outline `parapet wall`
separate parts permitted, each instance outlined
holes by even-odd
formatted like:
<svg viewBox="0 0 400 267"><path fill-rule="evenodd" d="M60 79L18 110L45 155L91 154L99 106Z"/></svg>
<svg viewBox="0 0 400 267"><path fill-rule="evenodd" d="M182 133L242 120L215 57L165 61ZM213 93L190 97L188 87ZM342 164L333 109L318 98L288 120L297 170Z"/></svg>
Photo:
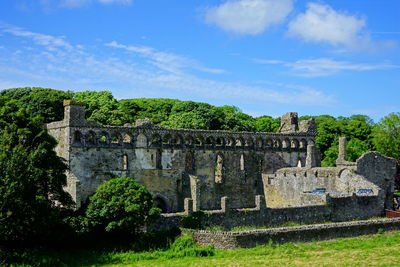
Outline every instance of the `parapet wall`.
<svg viewBox="0 0 400 267"><path fill-rule="evenodd" d="M276 243L299 242L306 242L324 240L346 237L350 237L371 234L375 234L381 231L387 231L400 230L400 218L393 219L385 219L362 221L346 222L312 225L269 229L255 230L237 232L207 231L201 230L194 233L194 237L197 243L201 245L213 245L218 249L250 248L259 245L264 245L270 242Z"/></svg>
<svg viewBox="0 0 400 267"><path fill-rule="evenodd" d="M263 196L255 196L255 203L253 207L239 209L231 208L228 197L221 198L221 209L217 210L204 210L205 215L201 220L203 227L213 227L217 226L226 229L231 229L235 227L244 226L256 227L277 226L290 222L304 224L320 223L330 221L342 221L358 219L364 219L383 216L383 210L378 196L370 195L354 195L336 196L327 195L327 201L325 205L313 205L293 207L273 208L269 208L265 206L265 201ZM154 225L155 229L167 229L173 227L181 227L183 217L189 215L193 212L192 205L195 206L190 198L184 201L187 203L185 212L177 213L162 214L161 219Z"/></svg>

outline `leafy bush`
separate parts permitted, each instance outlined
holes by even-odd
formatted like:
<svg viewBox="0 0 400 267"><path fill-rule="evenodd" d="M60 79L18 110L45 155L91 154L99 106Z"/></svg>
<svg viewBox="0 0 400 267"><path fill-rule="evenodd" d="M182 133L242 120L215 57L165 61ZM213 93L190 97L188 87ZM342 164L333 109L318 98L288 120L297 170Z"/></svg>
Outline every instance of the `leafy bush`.
<svg viewBox="0 0 400 267"><path fill-rule="evenodd" d="M205 214L203 211L197 211L192 213L187 216L184 216L182 219L182 226L183 228L196 229L201 229L204 227L203 222Z"/></svg>
<svg viewBox="0 0 400 267"><path fill-rule="evenodd" d="M170 251L174 253L172 254L178 257L190 256L197 257L213 256L214 254L214 247L212 246L208 246L202 247L198 246L192 236L183 236L178 238L177 238L173 244L171 245L170 250Z"/></svg>
<svg viewBox="0 0 400 267"><path fill-rule="evenodd" d="M125 177L121 177L112 179L99 186L94 195L90 199L86 214L90 225L106 232L120 232L133 234L137 233L140 228L152 222L158 218L161 210L153 207L152 196L144 186L139 184L133 179Z"/></svg>

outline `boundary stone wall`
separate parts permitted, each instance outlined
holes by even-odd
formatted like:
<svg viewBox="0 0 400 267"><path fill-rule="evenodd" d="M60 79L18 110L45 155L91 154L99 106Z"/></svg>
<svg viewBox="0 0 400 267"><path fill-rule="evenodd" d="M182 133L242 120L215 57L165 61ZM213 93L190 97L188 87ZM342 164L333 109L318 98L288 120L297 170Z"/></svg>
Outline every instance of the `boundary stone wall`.
<svg viewBox="0 0 400 267"><path fill-rule="evenodd" d="M252 248L257 246L267 244L271 242L280 244L290 242L306 242L333 239L343 237L351 237L370 234L375 234L381 231L387 231L400 230L400 218L382 219L360 221L345 222L289 227L254 230L236 232L210 231L201 230L194 233L194 238L199 245L213 245L218 249Z"/></svg>

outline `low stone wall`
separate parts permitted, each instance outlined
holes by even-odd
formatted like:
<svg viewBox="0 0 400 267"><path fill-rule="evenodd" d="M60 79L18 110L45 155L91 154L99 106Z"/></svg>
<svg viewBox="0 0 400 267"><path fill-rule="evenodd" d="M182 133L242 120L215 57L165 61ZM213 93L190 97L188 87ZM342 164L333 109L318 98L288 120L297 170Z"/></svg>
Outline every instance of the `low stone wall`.
<svg viewBox="0 0 400 267"><path fill-rule="evenodd" d="M343 237L350 237L377 233L381 229L385 231L400 230L400 218L393 219L383 219L359 221L334 223L278 228L234 232L214 231L206 231L202 230L195 232L194 237L197 243L201 245L213 245L218 249L250 248L259 245L267 244L270 240L274 243L301 242L305 242L338 238Z"/></svg>

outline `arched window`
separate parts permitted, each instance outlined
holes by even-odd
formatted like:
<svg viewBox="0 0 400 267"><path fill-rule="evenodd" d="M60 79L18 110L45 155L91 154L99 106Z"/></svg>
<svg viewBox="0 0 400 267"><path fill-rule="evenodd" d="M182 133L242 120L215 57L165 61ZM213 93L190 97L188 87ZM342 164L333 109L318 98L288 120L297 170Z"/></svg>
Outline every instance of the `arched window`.
<svg viewBox="0 0 400 267"><path fill-rule="evenodd" d="M125 153L122 158L123 170L128 170L128 157Z"/></svg>
<svg viewBox="0 0 400 267"><path fill-rule="evenodd" d="M137 136L136 146L139 147L147 147L147 137L142 133Z"/></svg>
<svg viewBox="0 0 400 267"><path fill-rule="evenodd" d="M87 134L86 139L86 144L91 145L95 145L96 141L96 134L92 131L91 131Z"/></svg>
<svg viewBox="0 0 400 267"><path fill-rule="evenodd" d="M161 209L162 213L166 213L169 212L168 207L166 201L162 198L158 196L153 199L153 206Z"/></svg>
<svg viewBox="0 0 400 267"><path fill-rule="evenodd" d="M74 132L74 136L73 143L76 144L82 144L82 135L80 131L76 131Z"/></svg>
<svg viewBox="0 0 400 267"><path fill-rule="evenodd" d="M120 142L120 137L121 137L119 133L114 133L111 139L111 143L115 145L119 144Z"/></svg>
<svg viewBox="0 0 400 267"><path fill-rule="evenodd" d="M99 140L99 144L102 145L107 145L108 143L108 136L107 132L102 132L100 135Z"/></svg>
<svg viewBox="0 0 400 267"><path fill-rule="evenodd" d="M188 171L189 172L194 170L194 153L192 151L188 151L186 154L185 161L185 167L186 171Z"/></svg>
<svg viewBox="0 0 400 267"><path fill-rule="evenodd" d="M215 168L215 183L223 183L224 173L223 160L223 156L221 154L217 154Z"/></svg>
<svg viewBox="0 0 400 267"><path fill-rule="evenodd" d="M225 143L223 138L222 137L218 137L216 140L215 146L216 145L218 147L222 147L224 144Z"/></svg>
<svg viewBox="0 0 400 267"><path fill-rule="evenodd" d="M149 144L153 147L160 147L161 145L161 139L160 135L156 134L154 134L151 139L151 144Z"/></svg>
<svg viewBox="0 0 400 267"><path fill-rule="evenodd" d="M131 136L127 133L126 132L123 136L123 143L126 144L130 144L132 140Z"/></svg>
<svg viewBox="0 0 400 267"><path fill-rule="evenodd" d="M161 149L157 149L156 152L155 161L155 165L156 169L162 169L162 154Z"/></svg>
<svg viewBox="0 0 400 267"><path fill-rule="evenodd" d="M240 171L245 171L245 161L244 154L241 154L240 159Z"/></svg>

